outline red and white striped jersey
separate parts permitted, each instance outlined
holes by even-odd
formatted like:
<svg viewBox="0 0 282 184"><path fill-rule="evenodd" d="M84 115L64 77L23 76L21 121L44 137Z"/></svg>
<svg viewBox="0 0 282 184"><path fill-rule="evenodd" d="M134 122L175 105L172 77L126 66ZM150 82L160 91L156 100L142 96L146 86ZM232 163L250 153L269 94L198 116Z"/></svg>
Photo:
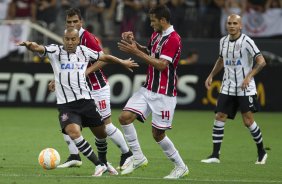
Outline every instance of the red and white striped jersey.
<svg viewBox="0 0 282 184"><path fill-rule="evenodd" d="M157 70L153 65L148 65L146 83L142 86L153 92L163 94L169 96L177 96L177 91L176 87L177 83L177 67L182 49L181 38L178 34L174 29L172 25L167 30L162 32L161 34L156 32L153 33L149 42L148 47L151 56L159 59L161 58L169 61L169 65L162 71Z"/></svg>
<svg viewBox="0 0 282 184"><path fill-rule="evenodd" d="M98 39L92 34L86 30L82 28L79 31L80 41L80 45L83 45L95 51L101 53L99 54L103 53L101 48L100 45L101 45ZM107 79L102 70L103 69L101 69L97 71L88 75L87 80L89 87L92 90L97 90L102 88L108 83ZM88 68L91 64L93 63L89 63Z"/></svg>

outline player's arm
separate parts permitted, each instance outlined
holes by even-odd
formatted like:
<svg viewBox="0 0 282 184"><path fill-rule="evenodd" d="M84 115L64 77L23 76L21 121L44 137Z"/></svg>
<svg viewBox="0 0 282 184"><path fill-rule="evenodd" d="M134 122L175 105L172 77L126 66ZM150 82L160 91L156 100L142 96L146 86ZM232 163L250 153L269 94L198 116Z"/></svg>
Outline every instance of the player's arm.
<svg viewBox="0 0 282 184"><path fill-rule="evenodd" d="M24 46L29 50L33 52L37 52L41 54L44 54L45 50L45 47L42 45L37 44L36 42L24 41L25 42L21 42L16 45L20 46Z"/></svg>
<svg viewBox="0 0 282 184"><path fill-rule="evenodd" d="M256 63L254 67L253 68L250 73L249 72L243 81L242 86L241 84L241 89L243 90L247 88L252 78L258 73L259 73L266 64L264 57L261 55L260 55L255 58Z"/></svg>
<svg viewBox="0 0 282 184"><path fill-rule="evenodd" d="M124 60L111 55L102 54L99 58L99 61L95 63L91 66L87 68L86 74L88 75L88 74L98 70L103 64L100 62L113 63L120 64L126 68L130 71L132 72L133 71L132 68L138 67L140 66L131 59L131 58Z"/></svg>
<svg viewBox="0 0 282 184"><path fill-rule="evenodd" d="M158 59L148 55L148 54L139 49L138 48L135 42L129 43L127 41L123 40L121 40L118 44L119 49L122 51L133 54L145 61L148 64L154 66L157 70L162 71L166 68L169 63L170 62L164 59Z"/></svg>
<svg viewBox="0 0 282 184"><path fill-rule="evenodd" d="M212 70L207 78L205 82L205 86L208 90L210 87L214 76L215 76L222 70L224 66L223 62L223 58L222 57L218 57L218 58Z"/></svg>
<svg viewBox="0 0 282 184"><path fill-rule="evenodd" d="M86 76L90 75L89 74L97 71L106 65L107 63L102 61L98 61L94 63L94 64L87 68L87 69L85 73Z"/></svg>

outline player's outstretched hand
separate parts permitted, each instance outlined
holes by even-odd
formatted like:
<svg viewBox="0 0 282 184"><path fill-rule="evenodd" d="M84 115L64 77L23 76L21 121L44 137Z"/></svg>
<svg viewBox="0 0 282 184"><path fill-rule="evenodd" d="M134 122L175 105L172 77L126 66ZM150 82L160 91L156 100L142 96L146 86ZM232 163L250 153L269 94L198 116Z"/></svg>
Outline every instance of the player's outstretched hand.
<svg viewBox="0 0 282 184"><path fill-rule="evenodd" d="M44 46L40 45L39 46L36 42L26 41L22 41L24 42L20 42L15 45L20 46L24 46L29 50L33 52L35 52L44 53L45 49Z"/></svg>
<svg viewBox="0 0 282 184"><path fill-rule="evenodd" d="M35 43L34 42L26 41L22 41L24 42L20 42L15 45L20 46L24 46L28 49L30 49L31 45Z"/></svg>
<svg viewBox="0 0 282 184"><path fill-rule="evenodd" d="M139 64L135 62L133 61L135 60L133 60L130 58L126 60L122 60L122 62L123 66L129 70L129 71L133 72L133 68L139 67Z"/></svg>

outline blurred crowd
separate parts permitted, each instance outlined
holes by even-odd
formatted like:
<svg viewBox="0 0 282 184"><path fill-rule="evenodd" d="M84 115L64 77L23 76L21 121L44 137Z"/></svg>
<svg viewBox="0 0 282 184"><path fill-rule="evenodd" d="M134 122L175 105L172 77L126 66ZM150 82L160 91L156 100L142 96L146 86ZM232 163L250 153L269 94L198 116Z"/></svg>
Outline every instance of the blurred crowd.
<svg viewBox="0 0 282 184"><path fill-rule="evenodd" d="M249 11L264 12L270 9L282 9L282 0L0 0L0 19L29 19L34 22L38 23L52 31L60 35L64 30L65 10L71 7L79 7L83 15L85 27L90 31L99 37L109 39L119 37L121 32L130 30L134 32L137 37L141 38L150 36L152 32L148 18L147 13L149 9L157 4L167 4L171 11L173 16L171 22L179 33L184 38L217 38L222 36L225 32L223 24L230 13L236 13L241 15Z"/></svg>

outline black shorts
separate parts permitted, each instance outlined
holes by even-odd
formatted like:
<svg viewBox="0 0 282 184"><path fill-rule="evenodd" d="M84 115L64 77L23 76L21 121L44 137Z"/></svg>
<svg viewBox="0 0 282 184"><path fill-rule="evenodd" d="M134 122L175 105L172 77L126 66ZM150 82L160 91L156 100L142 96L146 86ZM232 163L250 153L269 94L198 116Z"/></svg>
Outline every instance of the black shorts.
<svg viewBox="0 0 282 184"><path fill-rule="evenodd" d="M217 105L215 111L215 113L220 112L227 114L229 119L234 119L236 115L238 109L240 109L241 113L245 113L250 111L254 113L258 111L259 105L257 99L257 95L249 96L234 96L222 94L220 93L218 98L217 101Z"/></svg>
<svg viewBox="0 0 282 184"><path fill-rule="evenodd" d="M76 101L64 104L59 104L58 107L59 115L59 119L62 131L64 134L64 128L69 124L75 123L82 127L97 127L103 125L103 123L101 119L101 117L95 104L94 100L90 100L83 99Z"/></svg>

